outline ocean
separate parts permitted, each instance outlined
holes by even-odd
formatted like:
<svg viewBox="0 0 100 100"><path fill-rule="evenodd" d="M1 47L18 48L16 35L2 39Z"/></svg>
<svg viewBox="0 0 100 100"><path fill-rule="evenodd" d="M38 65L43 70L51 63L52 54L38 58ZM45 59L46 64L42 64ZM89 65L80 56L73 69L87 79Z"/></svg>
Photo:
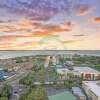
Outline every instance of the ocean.
<svg viewBox="0 0 100 100"><path fill-rule="evenodd" d="M0 59L12 58L17 57L26 56L30 56L43 55L54 55L65 54L63 55L67 54L65 55L70 54L75 54L86 55L99 56L100 56L100 50L23 50L15 51L11 50L9 51L0 51Z"/></svg>

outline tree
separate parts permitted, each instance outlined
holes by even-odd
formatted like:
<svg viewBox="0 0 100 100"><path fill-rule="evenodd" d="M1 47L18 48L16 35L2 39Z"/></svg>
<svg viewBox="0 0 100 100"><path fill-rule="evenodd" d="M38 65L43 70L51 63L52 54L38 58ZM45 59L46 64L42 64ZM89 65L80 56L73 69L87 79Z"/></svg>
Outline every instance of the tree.
<svg viewBox="0 0 100 100"><path fill-rule="evenodd" d="M25 84L23 85L31 86L33 84L34 80L34 77L35 75L33 71L32 73L30 73L19 81L20 84Z"/></svg>
<svg viewBox="0 0 100 100"><path fill-rule="evenodd" d="M0 97L0 100L8 100L8 98L6 97Z"/></svg>
<svg viewBox="0 0 100 100"><path fill-rule="evenodd" d="M69 80L73 80L74 78L74 74L71 72L69 72L67 73L67 77Z"/></svg>
<svg viewBox="0 0 100 100"><path fill-rule="evenodd" d="M30 88L30 89L27 94L26 94L22 96L21 96L20 100L47 100L46 90L44 86L39 86L38 88L34 87L36 88Z"/></svg>
<svg viewBox="0 0 100 100"><path fill-rule="evenodd" d="M12 87L10 85L4 84L5 85L1 88L0 95L0 100L4 99L2 100L8 100L10 98L12 91Z"/></svg>

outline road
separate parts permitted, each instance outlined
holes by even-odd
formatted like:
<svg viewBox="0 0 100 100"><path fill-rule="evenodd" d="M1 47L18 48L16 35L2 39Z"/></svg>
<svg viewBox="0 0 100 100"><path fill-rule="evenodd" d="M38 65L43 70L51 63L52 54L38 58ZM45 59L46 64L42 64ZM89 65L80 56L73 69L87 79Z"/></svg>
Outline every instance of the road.
<svg viewBox="0 0 100 100"><path fill-rule="evenodd" d="M24 93L25 91L25 87L24 87L20 85L19 84L19 80L27 75L30 71L29 71L22 69L20 70L19 71L16 75L16 76L8 80L7 79L7 83L8 83L12 86L13 90L12 95L10 99L11 100L19 100L20 95Z"/></svg>
<svg viewBox="0 0 100 100"><path fill-rule="evenodd" d="M10 77L3 82L2 82L0 86L1 88L4 84L8 84L11 85L13 90L12 95L10 99L11 100L19 100L20 95L24 92L25 92L25 88L24 87L19 85L19 80L24 77L29 73L32 72L28 70L28 71L22 68L21 70L20 68L19 72L18 70L16 74L11 77ZM17 92L17 93L14 92L18 91ZM22 91L21 89L22 87Z"/></svg>
<svg viewBox="0 0 100 100"><path fill-rule="evenodd" d="M29 73L32 71L30 70L26 70L23 68L22 68L18 71L17 72L17 73L11 77L9 77L6 81L2 82L2 83L1 87L3 84L10 84L12 86L13 90L12 95L10 99L11 100L19 100L20 95L24 93L22 92L28 91L24 89L26 88L24 87L19 84L19 80L24 77ZM44 67L46 67L45 70L46 71L45 80L46 82L44 84L46 85L53 84L53 81L51 80L50 79L48 71L48 67L50 60L50 56L47 56L45 61L44 62ZM42 83L38 82L34 82L34 85L41 85ZM52 82L49 82L50 81Z"/></svg>
<svg viewBox="0 0 100 100"><path fill-rule="evenodd" d="M36 85L40 85L42 84L46 85L50 85L54 84L54 81L47 81L43 83L39 82L35 82L32 84ZM57 80L56 83L58 84L62 83L63 85L64 81L61 81Z"/></svg>

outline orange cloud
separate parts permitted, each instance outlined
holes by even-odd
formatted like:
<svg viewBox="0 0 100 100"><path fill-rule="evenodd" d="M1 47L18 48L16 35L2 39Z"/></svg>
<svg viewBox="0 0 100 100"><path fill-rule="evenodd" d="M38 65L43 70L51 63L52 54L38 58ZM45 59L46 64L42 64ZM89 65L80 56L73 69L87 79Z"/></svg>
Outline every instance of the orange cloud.
<svg viewBox="0 0 100 100"><path fill-rule="evenodd" d="M57 25L45 24L45 22L37 21L30 20L26 19L21 19L21 20L15 23L6 23L4 24L0 23L0 32L10 32L8 33L13 32L33 32L35 35L37 32L38 36L40 33L40 35L45 34L46 36L46 33L49 34L57 33L71 31L73 27L72 28L73 24L71 22L67 22L60 24L62 25Z"/></svg>
<svg viewBox="0 0 100 100"><path fill-rule="evenodd" d="M39 43L35 41L31 41L29 42L24 42L17 45L20 46L26 46L31 45L29 46L34 46L38 44Z"/></svg>
<svg viewBox="0 0 100 100"><path fill-rule="evenodd" d="M56 37L58 37L60 33L61 34L63 32L68 32L73 30L74 26L75 25L71 23L73 22L65 22L61 24L58 25L46 24L42 22L27 20L23 19L18 22L16 23L9 23L1 24L0 22L0 32L19 32L19 33L23 31L32 30L32 32L26 32L26 34L18 34L4 35L0 36L0 50L26 50L35 49L37 47L38 49L40 45L39 38L42 39L44 37L49 37L51 38L55 36ZM34 37L38 37L38 39L37 39Z"/></svg>
<svg viewBox="0 0 100 100"><path fill-rule="evenodd" d="M66 22L60 25L52 25L46 24L45 26L45 24L40 26L38 31L33 32L31 35L33 36L37 36L41 37L42 36L46 36L57 35L58 33L58 35L62 33L63 32L68 32L73 30L74 24L73 24L70 22Z"/></svg>
<svg viewBox="0 0 100 100"><path fill-rule="evenodd" d="M91 20L96 23L100 23L100 17L95 17Z"/></svg>
<svg viewBox="0 0 100 100"><path fill-rule="evenodd" d="M16 37L14 36L0 36L0 42L4 41L2 42L6 43L5 42L15 41L16 39Z"/></svg>
<svg viewBox="0 0 100 100"><path fill-rule="evenodd" d="M16 35L7 35L5 36L0 36L0 50L26 50L28 47L30 49L37 45L38 45L38 41L34 40L32 40L32 36ZM24 40L22 39L26 40L26 42L21 40ZM34 39L34 38L33 37L33 39Z"/></svg>
<svg viewBox="0 0 100 100"><path fill-rule="evenodd" d="M0 40L7 40L5 39L10 40L15 40L17 38L28 37L32 37L28 35L6 35L4 36L0 36Z"/></svg>
<svg viewBox="0 0 100 100"><path fill-rule="evenodd" d="M8 43L0 44L0 50L28 50L28 47L30 49L34 48L35 49L34 47L38 45L38 42L30 41L32 42L26 42L22 43L24 42L18 44L17 42L15 43Z"/></svg>
<svg viewBox="0 0 100 100"><path fill-rule="evenodd" d="M26 19L21 19L21 20L15 23L10 23L8 22L4 23L6 22L2 23L4 22L0 23L0 32L19 32L32 30L37 28L41 26L42 25L40 20L40 22L38 21L34 21Z"/></svg>

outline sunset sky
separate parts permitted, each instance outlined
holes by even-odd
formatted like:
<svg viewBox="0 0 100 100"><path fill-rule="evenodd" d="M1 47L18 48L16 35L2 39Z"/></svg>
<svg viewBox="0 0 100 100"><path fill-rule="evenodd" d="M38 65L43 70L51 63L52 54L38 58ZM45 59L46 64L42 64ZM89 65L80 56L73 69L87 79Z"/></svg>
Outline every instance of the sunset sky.
<svg viewBox="0 0 100 100"><path fill-rule="evenodd" d="M0 50L100 50L100 0L0 0Z"/></svg>

